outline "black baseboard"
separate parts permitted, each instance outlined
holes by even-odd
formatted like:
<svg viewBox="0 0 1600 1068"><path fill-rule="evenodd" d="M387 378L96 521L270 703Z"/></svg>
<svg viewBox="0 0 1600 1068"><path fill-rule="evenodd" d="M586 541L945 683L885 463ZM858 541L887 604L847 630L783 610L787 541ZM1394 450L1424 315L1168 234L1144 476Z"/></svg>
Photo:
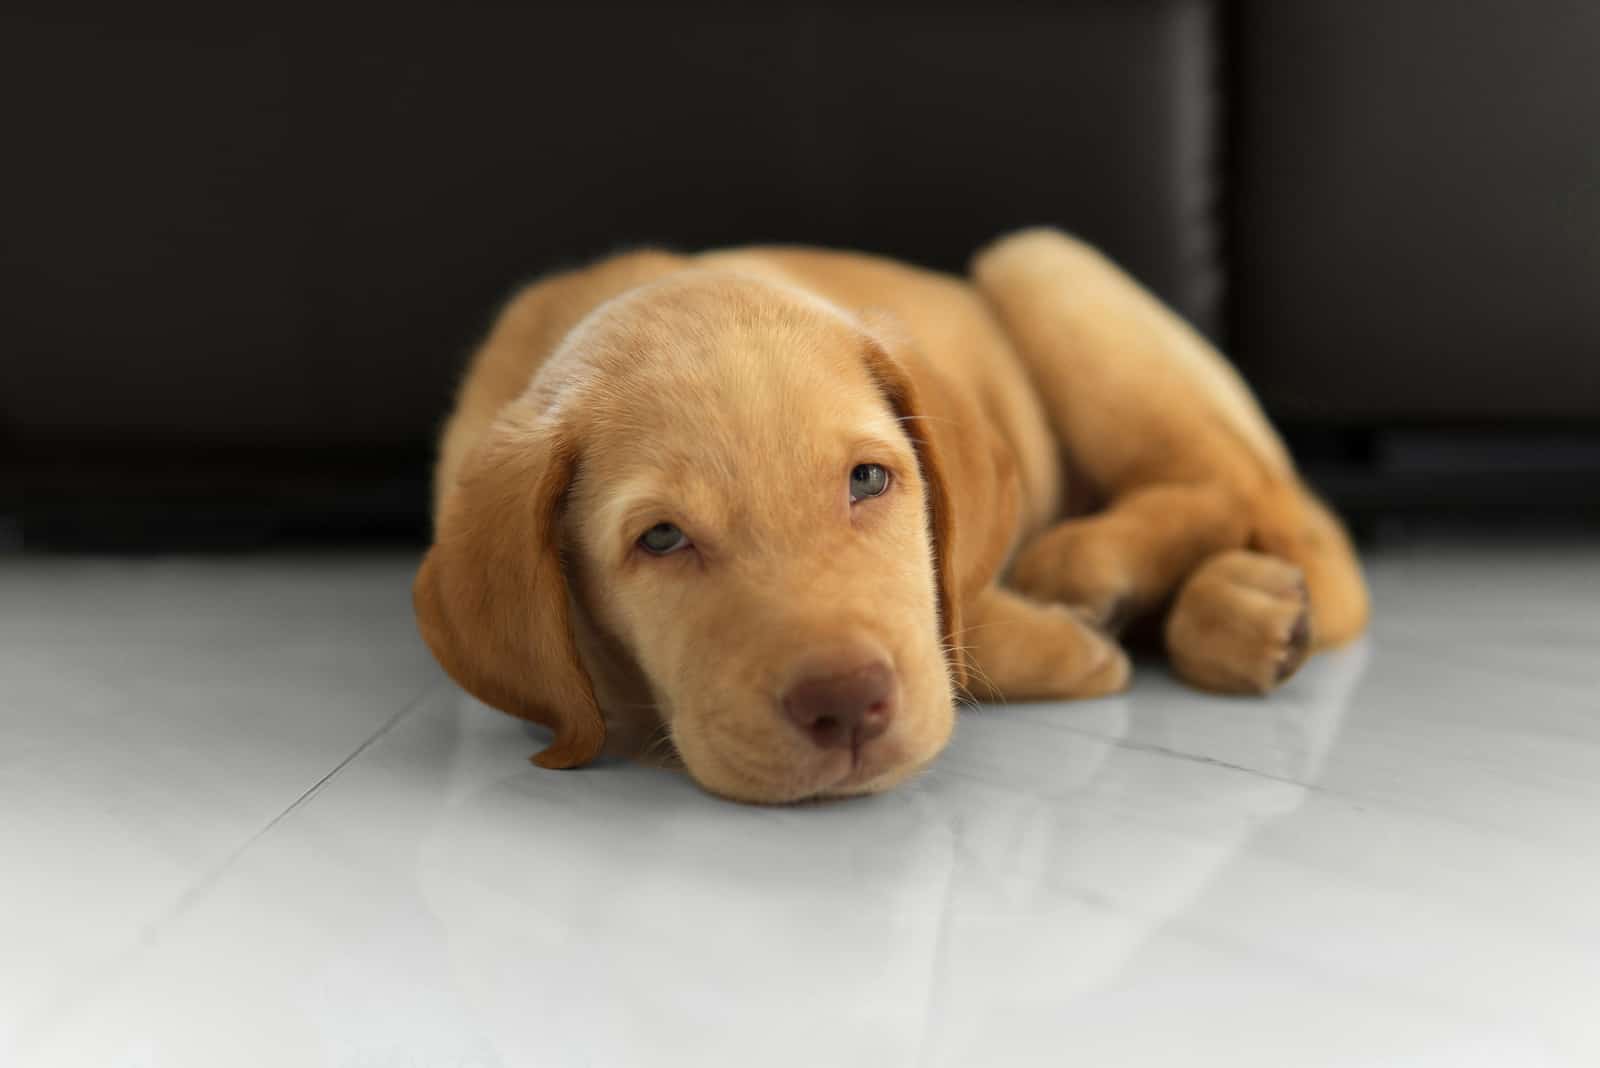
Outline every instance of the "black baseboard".
<svg viewBox="0 0 1600 1068"><path fill-rule="evenodd" d="M421 448L403 453L319 455L211 455L203 462L173 456L152 464L147 456L75 462L59 457L50 465L0 473L0 485L15 488L0 495L0 546L49 551L120 552L231 551L310 545L424 546L430 534L428 457ZM1369 539L1381 528L1441 526L1487 530L1555 526L1600 530L1600 432L1291 427L1285 433L1308 481L1345 518L1359 538Z"/></svg>

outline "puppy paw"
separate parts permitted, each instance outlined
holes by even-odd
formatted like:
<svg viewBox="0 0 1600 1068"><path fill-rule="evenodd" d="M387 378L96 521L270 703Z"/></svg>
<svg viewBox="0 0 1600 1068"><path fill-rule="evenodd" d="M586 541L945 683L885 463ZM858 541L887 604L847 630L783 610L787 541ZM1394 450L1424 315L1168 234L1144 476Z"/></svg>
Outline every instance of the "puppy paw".
<svg viewBox="0 0 1600 1068"><path fill-rule="evenodd" d="M1121 691L1128 685L1131 673L1129 658L1115 640L1075 611L1062 605L1037 603L1008 590L990 588L972 603L969 617L970 695L979 700L1056 700L1097 697Z"/></svg>
<svg viewBox="0 0 1600 1068"><path fill-rule="evenodd" d="M1124 691L1131 680L1131 662L1127 654L1116 641L1091 622L1085 621L1079 613L1074 612L1072 616L1080 629L1080 635L1071 643L1068 659L1075 662L1072 680L1066 684L1064 696L1072 698L1088 698L1108 695Z"/></svg>
<svg viewBox="0 0 1600 1068"><path fill-rule="evenodd" d="M1293 675L1308 657L1312 642L1310 605L1303 573L1285 560L1239 549L1211 557L1186 580L1165 623L1166 647L1178 676L1202 689L1225 693L1266 693Z"/></svg>

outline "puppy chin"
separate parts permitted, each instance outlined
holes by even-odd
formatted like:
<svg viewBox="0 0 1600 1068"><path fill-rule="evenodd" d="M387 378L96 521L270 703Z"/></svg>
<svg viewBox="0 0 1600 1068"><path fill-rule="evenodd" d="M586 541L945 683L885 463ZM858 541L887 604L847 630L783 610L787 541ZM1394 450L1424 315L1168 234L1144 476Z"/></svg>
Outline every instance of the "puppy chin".
<svg viewBox="0 0 1600 1068"><path fill-rule="evenodd" d="M851 757L847 751L807 754L809 759L796 761L794 766L780 771L748 769L732 758L680 746L685 769L702 789L720 798L748 804L779 805L804 801L818 796L828 785L843 780L851 772Z"/></svg>
<svg viewBox="0 0 1600 1068"><path fill-rule="evenodd" d="M772 805L870 795L891 789L923 772L946 747L954 727L954 707L923 724L914 732L894 731L864 747L858 759L849 750L805 750L796 753L794 759L775 772L770 766L759 769L746 767L730 755L716 752L685 738L678 743L684 766L699 786L718 797L745 803Z"/></svg>
<svg viewBox="0 0 1600 1068"><path fill-rule="evenodd" d="M820 799L842 799L868 796L888 791L915 777L932 764L934 757L918 762L902 762L883 770L851 775L839 783L814 795Z"/></svg>

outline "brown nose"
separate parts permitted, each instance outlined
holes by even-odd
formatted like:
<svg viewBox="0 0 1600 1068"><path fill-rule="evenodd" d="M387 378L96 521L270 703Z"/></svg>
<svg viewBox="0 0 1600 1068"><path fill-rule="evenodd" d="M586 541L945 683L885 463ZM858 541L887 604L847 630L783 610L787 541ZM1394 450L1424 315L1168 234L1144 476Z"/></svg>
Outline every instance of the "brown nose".
<svg viewBox="0 0 1600 1068"><path fill-rule="evenodd" d="M896 679L888 665L880 662L847 673L802 679L788 690L782 701L785 714L821 748L849 748L873 739L886 730L894 714Z"/></svg>

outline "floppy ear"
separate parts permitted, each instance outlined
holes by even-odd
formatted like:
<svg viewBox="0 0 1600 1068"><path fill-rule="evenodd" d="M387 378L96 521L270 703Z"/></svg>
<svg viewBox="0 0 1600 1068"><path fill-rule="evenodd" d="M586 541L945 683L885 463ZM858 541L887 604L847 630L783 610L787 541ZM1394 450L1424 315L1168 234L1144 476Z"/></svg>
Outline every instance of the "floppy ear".
<svg viewBox="0 0 1600 1068"><path fill-rule="evenodd" d="M947 649L955 686L965 688L968 673L967 658L958 640L962 630L960 593L957 574L954 511L943 459L944 449L937 440L941 435L921 402L917 388L906 370L877 339L867 339L865 363L897 415L915 450L924 485L937 584L941 632Z"/></svg>
<svg viewBox="0 0 1600 1068"><path fill-rule="evenodd" d="M556 737L533 761L546 768L568 768L589 762L600 752L606 731L590 680L579 659L570 625L568 591L560 560L558 509L576 464L572 440L527 407L515 404L498 421L462 466L457 485L445 493L436 522L435 539L414 581L413 596L420 632L442 666L460 686L493 708L552 727Z"/></svg>

